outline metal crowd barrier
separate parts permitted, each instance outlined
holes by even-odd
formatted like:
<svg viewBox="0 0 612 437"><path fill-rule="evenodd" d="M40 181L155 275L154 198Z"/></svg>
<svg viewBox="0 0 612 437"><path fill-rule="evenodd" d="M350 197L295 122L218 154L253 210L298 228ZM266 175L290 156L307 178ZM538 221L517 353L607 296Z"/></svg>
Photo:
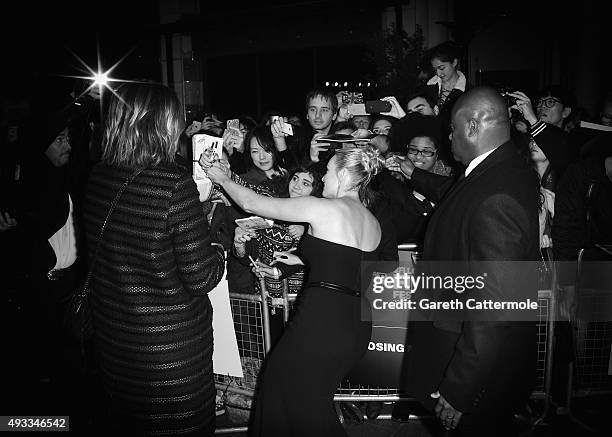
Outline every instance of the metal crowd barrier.
<svg viewBox="0 0 612 437"><path fill-rule="evenodd" d="M592 276L599 274L590 270L589 261L585 259L586 251L583 247L578 254L574 290L573 309L570 313L570 322L572 329L572 336L574 355L568 379L568 388L567 409L571 418L586 429L591 429L586 425L574 417L572 410L573 404L577 399L596 398L602 396L610 396L612 392L612 315L608 313L612 305L612 283L607 283L601 288L588 283ZM612 261L612 246L606 245L596 245L591 250L602 256L601 261Z"/></svg>
<svg viewBox="0 0 612 437"><path fill-rule="evenodd" d="M270 348L270 312L277 308L284 309L284 322L288 321L293 310L297 295L288 293L286 280L283 289L283 297L272 299L266 295L265 284L261 281L261 294L240 294L230 293L230 300L240 355L245 378L238 378L219 375L215 375L215 383L218 390L243 396L253 397L259 370ZM556 305L555 292L557 284L556 270L552 268L551 289L539 290L538 295L539 313L537 325L537 383L530 399L544 402L541 415L529 418L534 425L542 422L548 412L550 405L550 397L553 339ZM340 416L339 402L392 402L415 401L399 388L353 384L348 380L344 380L334 396L336 410ZM418 247L413 244L402 244L398 246L400 259L416 262L419 257ZM218 428L216 434L247 431L246 427ZM410 419L419 419L424 417L410 414ZM382 415L378 418L389 419L389 415Z"/></svg>
<svg viewBox="0 0 612 437"><path fill-rule="evenodd" d="M215 388L222 393L225 400L226 415L230 416L230 411L234 411L233 421L247 423L250 413L258 376L265 357L270 348L270 334L269 311L268 306L263 303L266 302L265 289L263 287L261 294L248 294L230 293L230 303L240 358L243 371L243 378L214 374ZM249 427L243 426L233 426L224 428L217 428L215 434L221 434L247 432Z"/></svg>

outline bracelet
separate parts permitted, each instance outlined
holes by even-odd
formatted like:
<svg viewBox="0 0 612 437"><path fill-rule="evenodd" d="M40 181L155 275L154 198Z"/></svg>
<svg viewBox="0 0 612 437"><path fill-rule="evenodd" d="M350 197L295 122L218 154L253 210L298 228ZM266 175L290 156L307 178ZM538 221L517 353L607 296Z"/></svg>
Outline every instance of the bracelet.
<svg viewBox="0 0 612 437"><path fill-rule="evenodd" d="M220 243L215 242L211 242L211 246L217 246L221 248L223 250L225 250L222 244Z"/></svg>
<svg viewBox="0 0 612 437"><path fill-rule="evenodd" d="M279 268L275 267L273 268L274 278L275 279L279 279L281 275Z"/></svg>

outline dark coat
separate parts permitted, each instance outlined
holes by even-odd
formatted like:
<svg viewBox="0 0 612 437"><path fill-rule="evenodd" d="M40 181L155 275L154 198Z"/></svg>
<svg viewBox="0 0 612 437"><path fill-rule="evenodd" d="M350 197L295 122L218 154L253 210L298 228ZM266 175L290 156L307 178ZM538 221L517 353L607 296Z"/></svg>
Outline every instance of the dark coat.
<svg viewBox="0 0 612 437"><path fill-rule="evenodd" d="M214 428L215 391L212 366L213 337L212 332L212 307L207 295L218 283L224 271L223 253L216 247L211 245L206 218L199 202L196 186L190 174L177 167L159 167L145 169L126 189L109 221L101 243L95 268L91 301L94 320L95 338L104 389L112 396L113 407L127 417L127 423L140 431L157 431L176 432L189 429L208 435ZM100 164L93 169L87 188L85 211L86 228L91 250L95 248L97 237L111 202L126 178L134 171ZM138 417L139 410L148 413Z"/></svg>
<svg viewBox="0 0 612 437"><path fill-rule="evenodd" d="M538 259L538 184L536 175L518 154L513 143L509 141L495 150L468 175L452 185L451 179L416 170L412 176L412 182L415 189L434 201L441 199L428 225L424 245L423 259L435 261L465 261L466 268L472 268L475 261L529 261ZM412 348L407 369L407 388L416 398L433 407L429 394L438 391L456 410L473 415L507 415L531 394L536 361L536 339L535 322L492 322L467 320L462 323L445 320L414 322L410 329L410 344ZM515 272L497 265L490 265L486 287L478 293L486 293L500 300L513 300L516 296ZM536 283L527 294L537 301Z"/></svg>
<svg viewBox="0 0 612 437"><path fill-rule="evenodd" d="M442 118L445 124L442 125L446 126L448 121L450 121L450 116L453 106L462 94L466 91L473 87L467 82L465 91L460 90L455 88L451 90L447 98L442 106L439 106L439 112L438 116ZM425 92L432 97L434 101L438 102L439 92L439 87L436 83L431 85L426 85L424 89Z"/></svg>
<svg viewBox="0 0 612 437"><path fill-rule="evenodd" d="M388 170L384 170L375 177L373 182L374 188L387 199L390 207L390 218L395 229L396 239L396 243L416 243L422 246L425 231L432 209L429 203L425 204L416 198L413 194L411 185L403 183L394 178Z"/></svg>
<svg viewBox="0 0 612 437"><path fill-rule="evenodd" d="M612 134L605 134L597 138L603 150L593 154L582 161L569 166L559 184L556 192L555 203L555 217L552 228L552 235L554 243L553 250L557 260L576 260L580 248L590 247L594 243L612 244L612 183L606 174L605 165L605 157L612 155L610 151L604 150L612 144Z"/></svg>

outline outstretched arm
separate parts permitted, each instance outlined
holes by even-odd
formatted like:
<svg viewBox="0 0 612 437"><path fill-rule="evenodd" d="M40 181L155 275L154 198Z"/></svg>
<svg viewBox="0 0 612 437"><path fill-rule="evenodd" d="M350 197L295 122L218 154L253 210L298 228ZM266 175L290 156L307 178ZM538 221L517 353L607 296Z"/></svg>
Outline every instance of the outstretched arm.
<svg viewBox="0 0 612 437"><path fill-rule="evenodd" d="M329 212L329 200L309 196L294 198L274 198L260 195L249 189L231 180L226 173L220 164L216 163L207 169L207 174L212 181L220 185L226 192L244 211L261 216L291 222L307 222L311 224L323 219Z"/></svg>

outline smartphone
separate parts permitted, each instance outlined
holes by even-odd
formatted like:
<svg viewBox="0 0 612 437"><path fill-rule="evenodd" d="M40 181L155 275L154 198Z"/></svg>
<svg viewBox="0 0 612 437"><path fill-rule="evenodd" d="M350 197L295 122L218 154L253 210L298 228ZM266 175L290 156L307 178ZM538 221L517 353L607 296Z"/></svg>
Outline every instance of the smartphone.
<svg viewBox="0 0 612 437"><path fill-rule="evenodd" d="M223 139L221 138L205 134L194 134L192 138L192 151L194 159L195 160L199 159L201 154L204 152L209 153L214 156L215 153L217 159L222 158L223 146ZM196 180L208 179L207 175L196 160L193 165L193 175Z"/></svg>
<svg viewBox="0 0 612 437"><path fill-rule="evenodd" d="M291 124L286 121L285 121L281 130L281 132L288 136L292 136L293 134L293 129ZM285 120L281 116L277 115L273 115L271 116L270 117L270 124L274 123L275 121L281 119Z"/></svg>
<svg viewBox="0 0 612 437"><path fill-rule="evenodd" d="M292 125L288 123L284 123L282 128L281 131L282 132L286 135L291 136L293 135L293 132Z"/></svg>
<svg viewBox="0 0 612 437"><path fill-rule="evenodd" d="M365 109L368 114L376 114L391 111L392 107L391 103L387 101L381 100L369 100L371 101L366 101L365 105Z"/></svg>
<svg viewBox="0 0 612 437"><path fill-rule="evenodd" d="M348 105L348 110L350 114L355 115L368 115L368 111L367 113L366 110L365 104L361 103L357 104L353 103Z"/></svg>
<svg viewBox="0 0 612 437"><path fill-rule="evenodd" d="M229 119L231 120L227 120L226 125L228 129L235 129L239 130L240 128L240 126L239 119Z"/></svg>

